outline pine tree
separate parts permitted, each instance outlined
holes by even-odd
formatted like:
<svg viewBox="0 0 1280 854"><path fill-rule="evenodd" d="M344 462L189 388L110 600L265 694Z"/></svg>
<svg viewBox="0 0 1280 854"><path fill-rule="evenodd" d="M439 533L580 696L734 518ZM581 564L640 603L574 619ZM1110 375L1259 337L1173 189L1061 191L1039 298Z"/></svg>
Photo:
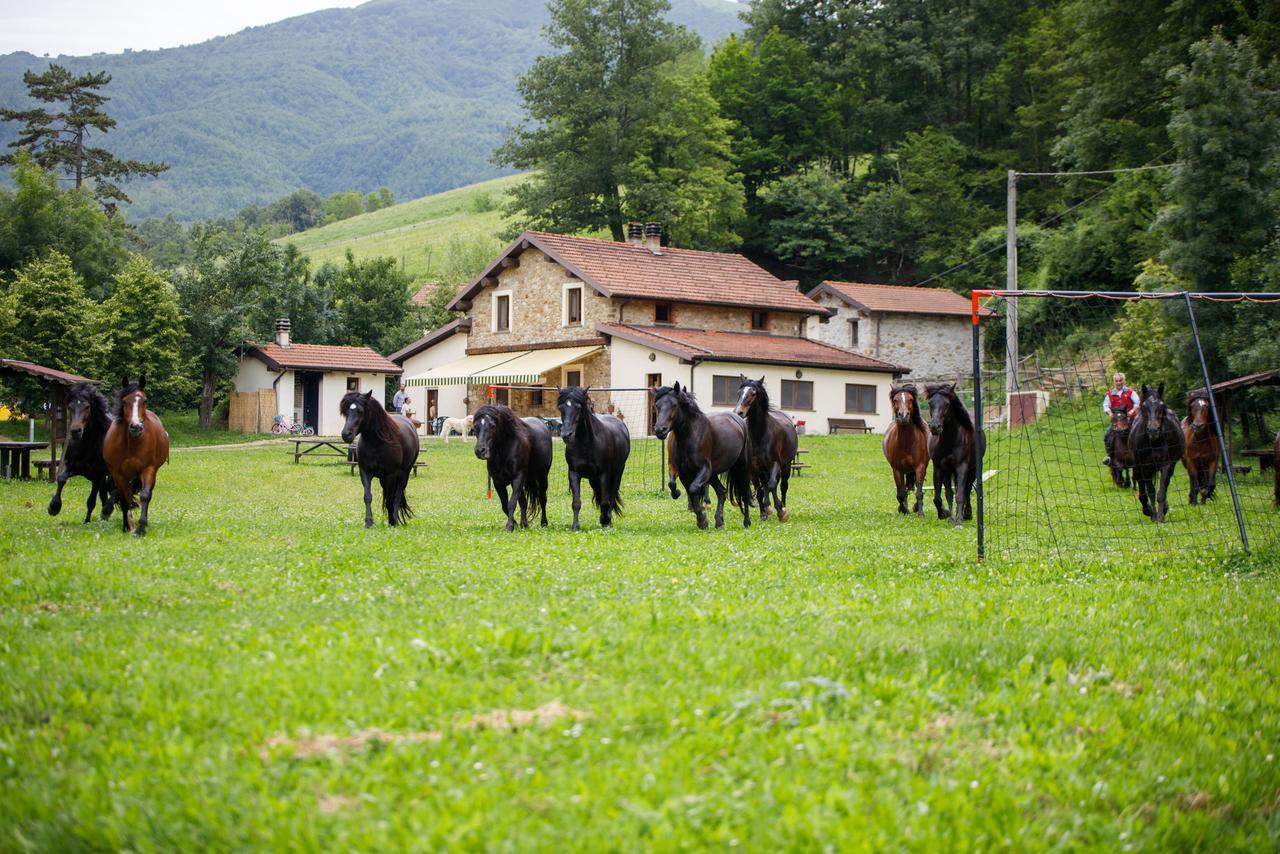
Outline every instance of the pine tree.
<svg viewBox="0 0 1280 854"><path fill-rule="evenodd" d="M47 170L72 176L76 190L87 181L92 182L95 196L108 212L114 212L118 204L131 202L119 183L138 175L155 176L168 169L168 164L119 159L106 149L89 144L94 132L105 135L117 123L101 109L110 98L97 91L110 82L111 76L104 71L74 77L65 67L52 63L45 73L25 72L23 78L30 98L49 104L62 104L62 110L55 112L42 108L24 110L0 109L0 120L24 122L24 126L10 147L29 150L35 162ZM0 162L13 163L16 155L10 154L0 158Z"/></svg>

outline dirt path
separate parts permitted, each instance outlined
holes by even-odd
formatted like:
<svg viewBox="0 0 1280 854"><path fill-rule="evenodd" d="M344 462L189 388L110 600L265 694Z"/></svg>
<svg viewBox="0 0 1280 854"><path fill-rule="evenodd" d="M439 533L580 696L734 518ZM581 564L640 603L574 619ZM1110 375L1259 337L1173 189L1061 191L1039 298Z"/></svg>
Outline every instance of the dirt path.
<svg viewBox="0 0 1280 854"><path fill-rule="evenodd" d="M269 445L282 445L288 443L292 440L282 438L280 439L264 439L235 443L212 445L202 445L178 447L171 448L171 452L188 451L219 450L227 450Z"/></svg>

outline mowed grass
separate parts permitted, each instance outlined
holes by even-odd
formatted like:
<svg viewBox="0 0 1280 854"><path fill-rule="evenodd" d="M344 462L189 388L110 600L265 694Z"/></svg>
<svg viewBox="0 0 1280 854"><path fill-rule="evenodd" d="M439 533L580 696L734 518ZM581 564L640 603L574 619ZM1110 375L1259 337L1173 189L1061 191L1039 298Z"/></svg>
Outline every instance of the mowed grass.
<svg viewBox="0 0 1280 854"><path fill-rule="evenodd" d="M1273 553L1224 560L1191 555L1112 562L975 562L973 528L899 515L877 437L804 437L814 467L791 483L792 521L698 532L683 504L641 488L639 464L629 471L626 514L607 532L585 508L585 530L572 535L562 455L552 471L551 528L506 533L469 444L429 442L408 496L418 516L405 528L363 530L358 481L343 466L294 465L284 446L179 451L161 472L146 540L122 537L116 520L78 523L87 484L73 481L62 516L47 516L48 485L0 482L0 848L11 850L296 848L747 849L1274 849L1280 838L1280 592ZM541 710L542 721L511 712Z"/></svg>
<svg viewBox="0 0 1280 854"><path fill-rule="evenodd" d="M493 239L496 253L499 247L497 236L503 227L502 207L509 189L524 179L525 175L512 175L424 197L281 238L278 242L294 244L317 265L327 262L342 263L348 249L358 258L390 257L403 262L404 270L416 281L429 281L440 274L451 240L456 237Z"/></svg>

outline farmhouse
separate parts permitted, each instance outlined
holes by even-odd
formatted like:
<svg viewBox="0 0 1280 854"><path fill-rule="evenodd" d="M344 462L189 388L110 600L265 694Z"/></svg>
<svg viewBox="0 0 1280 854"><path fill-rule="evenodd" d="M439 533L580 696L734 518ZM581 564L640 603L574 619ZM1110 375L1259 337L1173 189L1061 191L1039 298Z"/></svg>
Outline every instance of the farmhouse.
<svg viewBox="0 0 1280 854"><path fill-rule="evenodd" d="M492 399L525 414L556 415L554 387L578 385L611 390L597 394L599 407L612 406L625 417L634 435L649 434L651 411L648 388L678 381L693 388L704 409L730 409L741 373L765 378L775 405L814 431L827 432L830 420L856 416L876 431L888 427L888 385L909 368L804 336L808 322L826 311L799 291L738 254L662 247L660 226L630 224L628 241L620 242L528 231L509 244L478 278L460 291L449 307L465 312L465 318L430 334L392 357L406 367L407 384L440 401L440 415L461 415Z"/></svg>
<svg viewBox="0 0 1280 854"><path fill-rule="evenodd" d="M229 426L231 430L243 432L268 432L277 415L314 429L318 435L335 436L341 432L343 420L337 408L342 396L349 390L370 391L380 403L384 400L385 377L403 373L401 367L367 347L297 344L290 341L290 321L283 318L276 321L276 338L272 343L262 346L247 346L240 349L240 363L234 379L234 392L231 396Z"/></svg>
<svg viewBox="0 0 1280 854"><path fill-rule="evenodd" d="M808 294L826 310L826 314L808 319L808 337L876 359L912 364L917 375L938 378L968 377L972 372L972 329L970 300L946 289L825 281Z"/></svg>

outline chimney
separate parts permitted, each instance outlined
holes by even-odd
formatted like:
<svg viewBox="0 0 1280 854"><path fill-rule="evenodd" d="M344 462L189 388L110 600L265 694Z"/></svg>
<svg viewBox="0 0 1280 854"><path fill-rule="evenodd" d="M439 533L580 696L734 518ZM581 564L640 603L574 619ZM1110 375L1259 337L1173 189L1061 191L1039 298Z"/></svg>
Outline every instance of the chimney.
<svg viewBox="0 0 1280 854"><path fill-rule="evenodd" d="M644 246L644 227L642 223L633 221L627 223L627 235L626 242L631 245L640 246Z"/></svg>
<svg viewBox="0 0 1280 854"><path fill-rule="evenodd" d="M645 244L651 253L655 255L661 255L661 246L662 224L657 222L650 222L645 224L644 229Z"/></svg>
<svg viewBox="0 0 1280 854"><path fill-rule="evenodd" d="M275 339L277 344L281 347L286 348L290 346L290 332L291 324L289 318L278 318L275 323L276 334Z"/></svg>

